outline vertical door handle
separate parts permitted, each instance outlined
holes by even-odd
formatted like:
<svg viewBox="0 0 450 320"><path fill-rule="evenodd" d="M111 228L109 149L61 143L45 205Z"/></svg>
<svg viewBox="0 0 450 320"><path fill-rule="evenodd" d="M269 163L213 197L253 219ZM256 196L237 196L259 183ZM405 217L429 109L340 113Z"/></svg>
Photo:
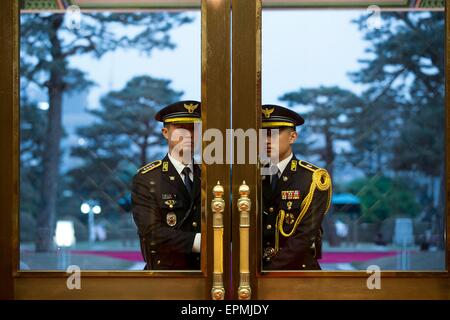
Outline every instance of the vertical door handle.
<svg viewBox="0 0 450 320"><path fill-rule="evenodd" d="M216 187L215 185L213 189L213 193L214 197L211 202L211 208L213 212L213 221L214 243L214 257L213 280L213 286L211 290L211 295L213 300L224 300L225 290L223 282L223 227L224 229L223 220L223 215L225 206L225 202L223 199L224 189L218 180Z"/></svg>
<svg viewBox="0 0 450 320"><path fill-rule="evenodd" d="M237 203L238 210L240 214L240 223L239 227L240 241L240 268L240 276L238 292L238 298L241 300L249 300L251 297L250 274L249 265L249 239L250 219L251 199L249 198L250 190L249 186L243 181L242 185L239 188L239 194L240 196Z"/></svg>

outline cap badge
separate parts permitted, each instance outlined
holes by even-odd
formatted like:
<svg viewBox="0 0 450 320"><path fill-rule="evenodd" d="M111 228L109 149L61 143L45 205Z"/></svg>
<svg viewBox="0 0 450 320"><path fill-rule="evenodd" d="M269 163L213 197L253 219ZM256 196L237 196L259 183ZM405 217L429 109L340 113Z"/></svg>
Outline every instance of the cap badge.
<svg viewBox="0 0 450 320"><path fill-rule="evenodd" d="M270 108L266 108L262 110L262 112L265 116L265 118L269 118L271 114L274 110L274 108L268 109Z"/></svg>
<svg viewBox="0 0 450 320"><path fill-rule="evenodd" d="M184 104L184 107L190 114L193 113L198 106L198 104L194 104L190 103L192 104Z"/></svg>

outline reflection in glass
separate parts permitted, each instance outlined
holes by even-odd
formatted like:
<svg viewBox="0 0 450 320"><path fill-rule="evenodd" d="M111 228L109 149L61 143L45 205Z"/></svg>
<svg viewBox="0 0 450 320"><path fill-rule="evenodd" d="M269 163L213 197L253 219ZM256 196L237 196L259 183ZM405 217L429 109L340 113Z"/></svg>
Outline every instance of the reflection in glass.
<svg viewBox="0 0 450 320"><path fill-rule="evenodd" d="M179 101L163 108L156 114L155 118L164 123L162 134L167 141L168 147L166 156L161 160L154 161L142 167L133 178L132 193L132 207L133 217L137 227L140 240L142 253L146 262L146 270L200 270L201 220L200 216L201 204L200 165L194 163L194 156L195 142L195 136L199 131L198 125L201 120L201 104L197 101Z"/></svg>
<svg viewBox="0 0 450 320"><path fill-rule="evenodd" d="M20 56L21 60L20 155L20 269L66 269L68 265L77 265L82 269L113 269L142 270L145 265L136 228L131 212L131 183L137 169L156 159L162 159L167 152L161 131L162 127L153 117L162 107L186 97L198 99L200 94L200 12L171 12L157 11L142 13L135 12L119 13L82 11L77 23L73 24L69 13L29 12L21 14ZM64 235L72 226L74 238L70 241Z"/></svg>
<svg viewBox="0 0 450 320"><path fill-rule="evenodd" d="M445 240L444 95L444 13L435 11L381 12L381 22L375 25L369 21L366 11L290 11L263 11L263 102L284 105L305 118L305 124L297 129L299 137L293 147L293 153L299 159L314 163L328 171L333 181L333 194L329 211L322 223L322 258L318 260L323 270L364 270L371 265L377 265L382 270L443 270L445 266ZM277 229L276 221L282 208L273 208L271 230ZM262 238L262 250L275 248ZM294 270L311 269L294 262ZM262 228L263 234L269 232L267 222ZM262 211L263 216L271 217L271 212ZM300 224L298 232L304 231L306 226ZM263 268L270 269L263 257ZM311 249L317 249L317 245L310 241ZM300 203L306 194L300 194Z"/></svg>

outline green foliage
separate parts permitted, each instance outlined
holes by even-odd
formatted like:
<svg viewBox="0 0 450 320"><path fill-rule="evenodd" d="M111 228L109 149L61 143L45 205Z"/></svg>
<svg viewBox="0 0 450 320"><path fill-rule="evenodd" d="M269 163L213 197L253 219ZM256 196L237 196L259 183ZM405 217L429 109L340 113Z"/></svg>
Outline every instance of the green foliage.
<svg viewBox="0 0 450 320"><path fill-rule="evenodd" d="M71 155L82 160L82 164L69 172L67 176L68 187L74 194L79 203L91 199L99 201L104 209L105 214L111 215L122 211L118 205L118 200L130 192L130 181L138 168L148 162L156 153L154 149L163 143L160 128L154 118L157 111L163 106L180 99L182 93L170 88L171 81L153 78L149 76L137 76L128 81L122 90L109 92L101 100L101 108L89 112L95 117L94 124L77 128L77 135L84 140L84 144L72 148Z"/></svg>
<svg viewBox="0 0 450 320"><path fill-rule="evenodd" d="M420 209L414 193L414 189L411 188L411 183L397 179L393 179L380 175L354 180L347 185L346 191L354 194L360 199L362 210L364 220L371 222L380 222L390 217L400 216L407 217L414 217L418 214Z"/></svg>
<svg viewBox="0 0 450 320"><path fill-rule="evenodd" d="M57 212L56 207L60 189L60 159L61 155L60 144L63 137L62 133L63 95L85 90L93 85L86 71L77 69L70 64L70 59L75 56L89 54L99 58L106 53L120 48L124 49L133 48L142 53L149 55L156 49L175 48L168 33L172 28L191 21L190 16L180 13L167 12L137 13L83 13L80 29L67 27L66 22L67 16L62 13L47 13L25 14L20 16L20 49L21 81L23 93L31 86L37 87L40 92L48 91L49 108L46 113L46 127L44 139L43 161L41 161L41 174L37 179L41 185L39 199L35 203L38 207L33 209L37 216L36 251L49 251L52 244L52 231L55 226Z"/></svg>
<svg viewBox="0 0 450 320"><path fill-rule="evenodd" d="M42 181L40 178L43 173L42 162L43 158L46 123L46 118L45 111L39 109L36 103L31 103L24 98L21 102L20 113L21 118L20 125L20 159L21 163L20 174L20 201L21 203L20 210L31 216L35 216L41 204L40 191L42 187Z"/></svg>
<svg viewBox="0 0 450 320"><path fill-rule="evenodd" d="M335 144L339 141L345 140L349 138L349 129L353 124L349 122L350 116L357 108L361 109L362 103L358 97L350 91L336 87L326 87L322 86L318 88L301 88L297 91L285 93L279 100L285 101L289 107L299 105L305 107L309 107L309 111L302 112L306 120L306 125L310 130L309 134L315 134L322 135L325 143L319 147L310 147L308 151L318 154L325 163L328 170L332 173L332 168L336 155Z"/></svg>
<svg viewBox="0 0 450 320"><path fill-rule="evenodd" d="M356 126L356 132L352 140L354 151L350 158L353 163L361 163L369 175L388 169L395 171L418 171L430 176L437 176L441 174L443 159L444 133L444 16L442 12L383 12L381 29L366 29L366 14L355 22L364 33L364 39L371 43L366 51L369 58L361 59L362 68L358 71L349 74L354 82L369 85L363 96L363 100L367 102L362 112L355 114L353 121Z"/></svg>

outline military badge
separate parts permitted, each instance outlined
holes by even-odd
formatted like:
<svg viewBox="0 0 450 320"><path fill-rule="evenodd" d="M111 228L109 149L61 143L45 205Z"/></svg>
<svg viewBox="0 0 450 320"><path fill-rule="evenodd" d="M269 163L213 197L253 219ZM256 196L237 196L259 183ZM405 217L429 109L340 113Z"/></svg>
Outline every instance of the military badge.
<svg viewBox="0 0 450 320"><path fill-rule="evenodd" d="M168 172L168 162L166 161L164 161L162 165L163 165L162 171L166 172L167 170Z"/></svg>
<svg viewBox="0 0 450 320"><path fill-rule="evenodd" d="M292 206L292 201L288 201L287 204L287 209L290 210L291 210Z"/></svg>
<svg viewBox="0 0 450 320"><path fill-rule="evenodd" d="M287 213L285 216L284 222L290 225L294 223L295 222L295 218L294 214L290 213Z"/></svg>
<svg viewBox="0 0 450 320"><path fill-rule="evenodd" d="M286 190L281 192L282 198L282 200L295 200L300 199L300 197L299 190Z"/></svg>
<svg viewBox="0 0 450 320"><path fill-rule="evenodd" d="M271 114L274 110L274 108L268 109L270 108L265 108L263 109L262 110L263 115L264 113L265 118L269 118Z"/></svg>
<svg viewBox="0 0 450 320"><path fill-rule="evenodd" d="M184 108L189 112L187 113L193 113L198 106L198 104L194 104L192 103L190 104L184 104Z"/></svg>
<svg viewBox="0 0 450 320"><path fill-rule="evenodd" d="M172 209L176 201L172 199L168 200L167 199L164 203L170 207L168 208L171 208Z"/></svg>
<svg viewBox="0 0 450 320"><path fill-rule="evenodd" d="M175 213L173 212L169 212L166 216L166 221L168 225L172 227L176 225L177 221L177 217Z"/></svg>
<svg viewBox="0 0 450 320"><path fill-rule="evenodd" d="M292 160L291 165L291 171L296 171L297 167L297 160Z"/></svg>

